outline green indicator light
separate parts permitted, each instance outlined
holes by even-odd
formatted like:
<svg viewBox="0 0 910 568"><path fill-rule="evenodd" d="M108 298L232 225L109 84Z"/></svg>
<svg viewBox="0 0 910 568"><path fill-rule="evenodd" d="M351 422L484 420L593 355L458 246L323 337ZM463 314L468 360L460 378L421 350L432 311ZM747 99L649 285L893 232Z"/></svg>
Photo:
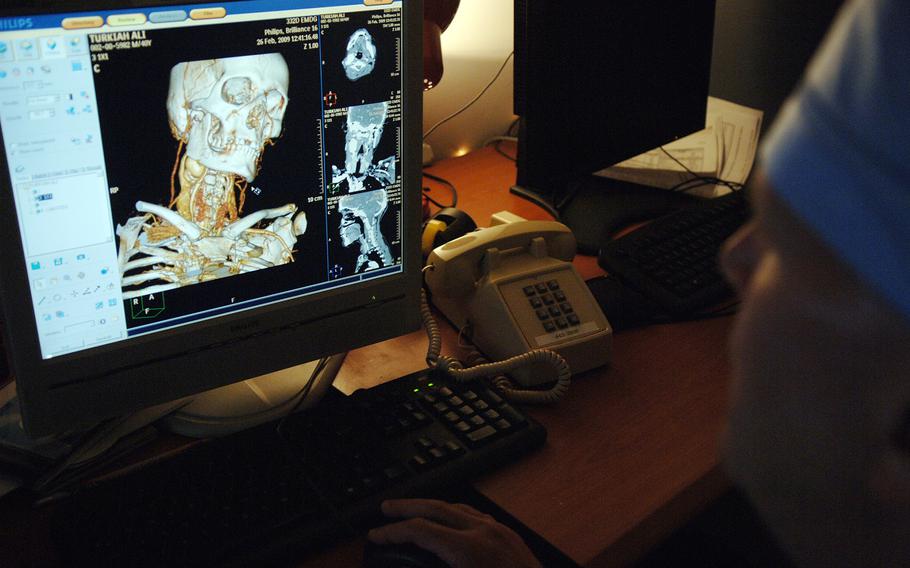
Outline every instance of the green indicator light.
<svg viewBox="0 0 910 568"><path fill-rule="evenodd" d="M434 383L428 383L429 388L430 387L434 387L435 386Z"/></svg>
<svg viewBox="0 0 910 568"><path fill-rule="evenodd" d="M413 391L414 393L418 393L420 389L418 388L414 388Z"/></svg>

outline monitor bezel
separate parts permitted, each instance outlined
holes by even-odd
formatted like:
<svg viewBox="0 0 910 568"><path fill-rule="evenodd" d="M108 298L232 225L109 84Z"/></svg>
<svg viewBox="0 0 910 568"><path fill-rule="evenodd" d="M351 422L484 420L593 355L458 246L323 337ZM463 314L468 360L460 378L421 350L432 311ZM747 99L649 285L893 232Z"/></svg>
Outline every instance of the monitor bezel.
<svg viewBox="0 0 910 568"><path fill-rule="evenodd" d="M403 208L401 273L300 297L48 359L42 358L11 184L5 152L0 152L0 189L0 267L0 304L2 308L4 343L17 389L25 431L35 436L86 426L99 420L188 395L414 331L420 326L418 305L422 266L419 245L420 211L420 134L422 126L422 1L402 1L402 192ZM31 14L134 7L111 1L87 2L57 2L53 9L24 5L0 9L0 18L27 13ZM181 5L202 3L190 2L146 2L142 5ZM327 326L334 327L339 333L327 334ZM356 327L356 334L342 332Z"/></svg>

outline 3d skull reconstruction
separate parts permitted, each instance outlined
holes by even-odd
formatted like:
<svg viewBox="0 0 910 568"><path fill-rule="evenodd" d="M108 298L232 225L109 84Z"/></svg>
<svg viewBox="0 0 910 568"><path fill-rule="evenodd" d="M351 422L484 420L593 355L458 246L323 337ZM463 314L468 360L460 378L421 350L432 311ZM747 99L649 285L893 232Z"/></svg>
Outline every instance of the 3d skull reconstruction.
<svg viewBox="0 0 910 568"><path fill-rule="evenodd" d="M343 196L339 201L338 207L341 214L340 233L342 244L346 247L359 242L360 252L356 262L355 272L359 273L391 265L393 258L380 230L380 223L388 204L388 197L385 190L380 189L372 191Z"/></svg>
<svg viewBox="0 0 910 568"><path fill-rule="evenodd" d="M294 261L293 246L306 229L306 216L292 203L242 216L247 186L257 176L263 150L281 131L288 100L289 73L287 63L279 53L179 63L171 71L167 110L172 135L180 142L173 174L179 181L180 191L176 197L173 176L171 183L171 197L167 207L138 200L135 208L142 214L117 227L120 242L118 260L126 299Z"/></svg>
<svg viewBox="0 0 910 568"><path fill-rule="evenodd" d="M361 28L355 31L350 37L347 44L346 55L342 61L342 65L349 80L355 81L371 73L375 66L377 51L375 44L371 35L366 29Z"/></svg>
<svg viewBox="0 0 910 568"><path fill-rule="evenodd" d="M374 153L381 139L388 111L388 103L383 102L356 106L348 109L345 136L345 157L344 170L339 169L336 165L332 165L332 181L335 186L347 181L348 191L352 193L369 189L364 183L367 178L374 178L381 188L395 181L395 156L390 156L380 160L378 164L373 164Z"/></svg>

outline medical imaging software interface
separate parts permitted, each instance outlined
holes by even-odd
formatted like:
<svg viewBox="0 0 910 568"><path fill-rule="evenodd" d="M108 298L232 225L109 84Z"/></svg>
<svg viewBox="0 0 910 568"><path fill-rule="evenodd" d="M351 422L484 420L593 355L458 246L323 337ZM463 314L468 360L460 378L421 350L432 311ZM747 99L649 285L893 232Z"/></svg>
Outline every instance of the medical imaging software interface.
<svg viewBox="0 0 910 568"><path fill-rule="evenodd" d="M53 357L241 310L402 272L401 117L401 4L393 1L375 7L340 2L272 0L226 3L224 7L173 6L0 20L0 120L43 358Z"/></svg>

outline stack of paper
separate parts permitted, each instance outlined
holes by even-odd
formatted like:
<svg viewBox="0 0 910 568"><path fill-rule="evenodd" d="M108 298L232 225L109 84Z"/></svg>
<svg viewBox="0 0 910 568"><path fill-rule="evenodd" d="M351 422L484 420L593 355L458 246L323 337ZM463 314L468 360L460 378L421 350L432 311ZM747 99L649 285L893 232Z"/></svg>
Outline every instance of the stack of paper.
<svg viewBox="0 0 910 568"><path fill-rule="evenodd" d="M690 194L705 197L715 197L730 192L728 185L712 183L700 186L694 181L687 183L697 177L716 178L737 184L744 184L754 164L763 113L758 110L713 97L708 97L705 129L614 165L595 174L605 177L667 189L684 189Z"/></svg>

